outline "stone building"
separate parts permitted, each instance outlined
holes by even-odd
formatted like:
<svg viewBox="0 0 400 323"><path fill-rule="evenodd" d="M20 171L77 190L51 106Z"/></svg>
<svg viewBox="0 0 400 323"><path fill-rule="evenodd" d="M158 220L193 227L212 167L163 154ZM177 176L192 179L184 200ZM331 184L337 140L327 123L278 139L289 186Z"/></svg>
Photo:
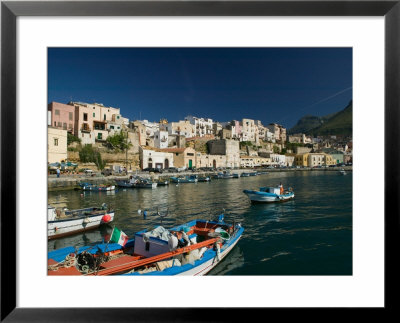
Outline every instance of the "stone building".
<svg viewBox="0 0 400 323"><path fill-rule="evenodd" d="M226 167L232 168L236 167L240 167L240 153L239 142L235 140L222 139L220 140L211 140L207 142L208 150L209 154L214 155L226 155Z"/></svg>
<svg viewBox="0 0 400 323"><path fill-rule="evenodd" d="M270 131L274 134L275 140L281 143L285 143L287 139L286 136L286 128L283 127L283 126L276 123L270 123L270 124L266 126L269 130Z"/></svg>

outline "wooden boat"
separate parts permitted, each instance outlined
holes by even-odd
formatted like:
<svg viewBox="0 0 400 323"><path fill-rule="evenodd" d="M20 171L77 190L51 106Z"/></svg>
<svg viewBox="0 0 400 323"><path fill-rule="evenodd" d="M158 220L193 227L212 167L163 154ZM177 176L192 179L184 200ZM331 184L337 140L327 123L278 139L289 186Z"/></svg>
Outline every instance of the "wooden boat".
<svg viewBox="0 0 400 323"><path fill-rule="evenodd" d="M171 182L178 183L195 183L199 181L195 175L189 175L191 176L179 177L172 177L170 178Z"/></svg>
<svg viewBox="0 0 400 323"><path fill-rule="evenodd" d="M258 190L260 191L250 190L244 190L243 192L249 197L251 202L258 203L263 203L284 202L290 200L294 198L294 192L290 189L282 194L280 194L280 188L278 187L262 187Z"/></svg>
<svg viewBox="0 0 400 323"><path fill-rule="evenodd" d="M238 173L233 173L232 176L233 174L233 178L240 178L240 174Z"/></svg>
<svg viewBox="0 0 400 323"><path fill-rule="evenodd" d="M102 185L104 184L97 185L90 183L79 183L80 186L83 190L88 191L108 191L115 190L115 185Z"/></svg>
<svg viewBox="0 0 400 323"><path fill-rule="evenodd" d="M102 224L112 222L114 218L114 210L108 209L104 203L102 207L94 207L72 210L63 209L65 210L57 209L49 205L48 208L48 239L53 239L86 231L97 228Z"/></svg>
<svg viewBox="0 0 400 323"><path fill-rule="evenodd" d="M116 243L107 243L83 247L77 250L73 247L62 248L48 253L48 275L74 275L97 276L120 275L186 275L199 276L204 275L220 263L223 258L227 256L240 239L244 230L240 224L226 224L220 216L219 221L194 220L167 230L160 226L149 232L143 231L136 233L134 239L123 239L123 246Z"/></svg>

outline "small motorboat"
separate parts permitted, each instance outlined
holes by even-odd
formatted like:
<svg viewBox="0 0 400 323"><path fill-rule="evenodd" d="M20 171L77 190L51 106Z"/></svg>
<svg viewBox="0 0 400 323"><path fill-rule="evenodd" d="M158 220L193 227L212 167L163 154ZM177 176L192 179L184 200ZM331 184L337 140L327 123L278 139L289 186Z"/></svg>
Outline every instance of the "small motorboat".
<svg viewBox="0 0 400 323"><path fill-rule="evenodd" d="M233 173L232 176L233 174L233 178L240 178L240 174L238 173Z"/></svg>
<svg viewBox="0 0 400 323"><path fill-rule="evenodd" d="M134 187L134 183L131 182L126 180L116 180L116 185L119 187L128 188L132 188Z"/></svg>
<svg viewBox="0 0 400 323"><path fill-rule="evenodd" d="M74 234L97 228L102 224L112 222L114 218L114 210L109 209L105 203L100 207L94 207L72 210L56 208L52 206L48 205L48 240Z"/></svg>
<svg viewBox="0 0 400 323"><path fill-rule="evenodd" d="M249 177L250 175L251 174L247 172L243 172L241 175L241 177Z"/></svg>
<svg viewBox="0 0 400 323"><path fill-rule="evenodd" d="M342 170L339 170L339 175L347 175L346 171L344 169L340 169Z"/></svg>
<svg viewBox="0 0 400 323"><path fill-rule="evenodd" d="M254 172L250 172L248 173L250 177L251 176L257 176L258 174L255 170Z"/></svg>
<svg viewBox="0 0 400 323"><path fill-rule="evenodd" d="M140 178L142 179L138 179L133 183L134 188L152 188L152 189L157 187L158 183L157 182L153 182L149 179L148 179Z"/></svg>
<svg viewBox="0 0 400 323"><path fill-rule="evenodd" d="M210 182L210 180L211 180L209 176L199 176L198 178L198 182Z"/></svg>
<svg viewBox="0 0 400 323"><path fill-rule="evenodd" d="M194 183L198 182L198 179L196 175L189 175L191 176L177 177L171 177L170 180L175 183Z"/></svg>
<svg viewBox="0 0 400 323"><path fill-rule="evenodd" d="M286 191L281 194L281 190L280 187L262 187L258 190L260 191L252 190L245 190L243 191L249 198L251 202L258 203L262 203L283 202L288 201L294 198L294 193L290 187L288 191Z"/></svg>
<svg viewBox="0 0 400 323"><path fill-rule="evenodd" d="M167 180L159 180L156 182L158 186L165 186L169 185L169 181Z"/></svg>
<svg viewBox="0 0 400 323"><path fill-rule="evenodd" d="M83 247L76 249L72 246L48 252L48 275L72 275L95 276L124 275L151 275L156 276L179 275L197 276L205 275L225 258L238 242L242 235L244 230L240 223L232 224L225 223L222 214L217 221L193 220L168 230L161 226L157 227L150 231L143 230L134 234L134 239L130 239L119 228L114 228L108 243L104 243L92 246Z"/></svg>
<svg viewBox="0 0 400 323"><path fill-rule="evenodd" d="M85 183L79 183L79 186L85 191L108 191L115 190L115 185L108 185L102 184L98 185L84 182Z"/></svg>

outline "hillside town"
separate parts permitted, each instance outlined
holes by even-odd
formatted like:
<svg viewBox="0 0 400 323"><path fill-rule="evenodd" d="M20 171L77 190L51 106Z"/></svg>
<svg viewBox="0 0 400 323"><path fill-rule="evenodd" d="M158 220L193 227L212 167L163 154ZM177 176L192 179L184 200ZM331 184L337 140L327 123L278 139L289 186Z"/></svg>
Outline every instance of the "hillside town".
<svg viewBox="0 0 400 323"><path fill-rule="evenodd" d="M352 138L332 135L312 137L302 133L290 135L284 126L274 122L264 125L261 121L246 118L221 122L200 116L187 116L182 120L175 121L162 119L157 122L146 120L130 120L124 117L120 108L104 106L100 103L68 102L69 103L50 102L48 106L48 156L49 172L52 164L70 162L91 167L98 172L108 168L111 172L126 172L140 170L159 171L176 168L188 169L249 168L267 167L272 168L333 167L337 165L352 165ZM95 160L82 160L82 152L86 146L100 155L102 162L97 164Z"/></svg>

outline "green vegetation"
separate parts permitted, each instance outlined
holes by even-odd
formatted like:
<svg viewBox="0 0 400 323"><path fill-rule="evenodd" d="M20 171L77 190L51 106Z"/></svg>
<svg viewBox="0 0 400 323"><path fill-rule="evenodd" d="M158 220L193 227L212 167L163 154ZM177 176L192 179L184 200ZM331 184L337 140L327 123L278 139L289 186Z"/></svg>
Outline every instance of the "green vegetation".
<svg viewBox="0 0 400 323"><path fill-rule="evenodd" d="M128 134L121 131L120 132L113 135L107 137L106 141L108 145L108 147L114 150L120 151L124 151L127 149L129 149L132 145L128 139Z"/></svg>
<svg viewBox="0 0 400 323"><path fill-rule="evenodd" d="M67 145L69 145L74 142L81 143L81 139L69 133L67 135Z"/></svg>
<svg viewBox="0 0 400 323"><path fill-rule="evenodd" d="M94 149L91 144L90 144L83 146L79 152L79 157L81 162L84 163L91 162L95 163L99 171L104 169L106 165L106 161L103 161L101 155L99 151Z"/></svg>
<svg viewBox="0 0 400 323"><path fill-rule="evenodd" d="M321 135L352 135L352 100L342 111L322 117L310 116L305 116L299 120L295 126L288 131L289 134L304 133L304 134L316 136Z"/></svg>
<svg viewBox="0 0 400 323"><path fill-rule="evenodd" d="M327 135L341 135L348 136L352 134L352 102L350 102L348 106L343 110L337 113L332 117L328 121L316 128L311 130L310 133L315 136L320 135L322 136Z"/></svg>

